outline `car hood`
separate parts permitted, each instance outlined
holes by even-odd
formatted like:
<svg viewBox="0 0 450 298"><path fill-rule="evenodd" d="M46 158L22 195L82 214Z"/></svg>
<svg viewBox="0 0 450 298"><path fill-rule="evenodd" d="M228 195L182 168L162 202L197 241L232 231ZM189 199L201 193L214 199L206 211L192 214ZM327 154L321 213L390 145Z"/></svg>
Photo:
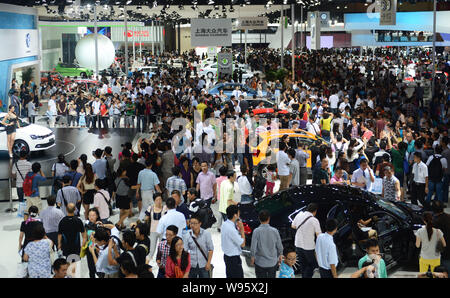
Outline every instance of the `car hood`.
<svg viewBox="0 0 450 298"><path fill-rule="evenodd" d="M30 135L34 134L39 136L48 135L53 133L53 131L46 127L35 124L30 124L30 125L20 128L20 132L22 133L26 133Z"/></svg>

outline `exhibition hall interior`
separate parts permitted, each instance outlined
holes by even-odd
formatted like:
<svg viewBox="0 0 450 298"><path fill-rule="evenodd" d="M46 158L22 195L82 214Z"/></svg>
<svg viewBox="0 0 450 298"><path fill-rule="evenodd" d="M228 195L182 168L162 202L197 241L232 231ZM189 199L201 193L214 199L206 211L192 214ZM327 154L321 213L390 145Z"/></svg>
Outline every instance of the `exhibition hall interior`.
<svg viewBox="0 0 450 298"><path fill-rule="evenodd" d="M262 283L266 279L303 278L447 278L450 267L450 207L448 203L450 172L449 116L450 30L450 3L446 0L31 0L0 0L0 201L0 278L185 278L194 286L198 279L258 279L262 287L255 292L273 292L276 284ZM237 292L228 286L215 293Z"/></svg>

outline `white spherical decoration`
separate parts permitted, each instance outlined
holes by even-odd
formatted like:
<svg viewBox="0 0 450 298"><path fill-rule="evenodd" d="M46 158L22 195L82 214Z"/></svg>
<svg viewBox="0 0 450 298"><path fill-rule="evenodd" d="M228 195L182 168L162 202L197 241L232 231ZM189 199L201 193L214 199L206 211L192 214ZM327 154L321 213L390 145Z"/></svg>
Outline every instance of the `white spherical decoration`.
<svg viewBox="0 0 450 298"><path fill-rule="evenodd" d="M108 68L114 61L115 55L115 49L112 41L104 35L100 34L89 34L78 41L75 51L75 55L79 65L81 66L95 71L96 66L95 57L95 36L97 35L98 41L98 69L101 70Z"/></svg>

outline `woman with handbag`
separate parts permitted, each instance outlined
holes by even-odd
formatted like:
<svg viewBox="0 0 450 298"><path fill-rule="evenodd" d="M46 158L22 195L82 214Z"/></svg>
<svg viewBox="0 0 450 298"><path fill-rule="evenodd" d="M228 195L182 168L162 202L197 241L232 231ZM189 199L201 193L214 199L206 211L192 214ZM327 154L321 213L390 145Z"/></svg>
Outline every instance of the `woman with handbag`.
<svg viewBox="0 0 450 298"><path fill-rule="evenodd" d="M180 237L177 236L172 240L169 252L169 256L167 258L165 269L165 278L188 278L191 266L190 263L190 254L184 250L184 246L183 241Z"/></svg>
<svg viewBox="0 0 450 298"><path fill-rule="evenodd" d="M149 225L150 229L150 247L149 258L151 261L156 250L156 246L158 242L161 238L161 234L157 233L156 230L159 222L162 216L165 215L168 209L165 205L163 207L162 193L155 193L153 196L154 204L150 206L145 212L145 217L144 221Z"/></svg>
<svg viewBox="0 0 450 298"><path fill-rule="evenodd" d="M444 249L446 247L446 243L441 230L439 229L433 228L433 216L432 212L425 212L423 216L423 220L426 225L418 230L417 229L416 236L416 247L421 248L419 262L419 269L420 273L427 272L430 267L433 273L435 267L440 266L440 261L441 253Z"/></svg>
<svg viewBox="0 0 450 298"><path fill-rule="evenodd" d="M82 202L84 210L85 219L88 220L88 213L90 206L94 201L94 196L96 192L95 187L95 182L97 178L93 171L92 164L87 163L85 167L85 172L83 176L79 180L77 187L80 192L82 196Z"/></svg>
<svg viewBox="0 0 450 298"><path fill-rule="evenodd" d="M28 262L27 271L28 269L28 278L51 278L51 269L52 265L51 258L53 243L51 240L46 237L44 226L41 224L38 225L34 226L32 233L33 240L25 247L24 252L23 258L24 262Z"/></svg>
<svg viewBox="0 0 450 298"><path fill-rule="evenodd" d="M120 166L117 172L117 177L114 182L115 184L115 190L113 193L113 197L116 202L116 206L120 211L119 220L116 224L117 229L121 230L125 228L124 221L129 215L130 205L131 200L128 195L129 189L130 191L129 181L126 170Z"/></svg>

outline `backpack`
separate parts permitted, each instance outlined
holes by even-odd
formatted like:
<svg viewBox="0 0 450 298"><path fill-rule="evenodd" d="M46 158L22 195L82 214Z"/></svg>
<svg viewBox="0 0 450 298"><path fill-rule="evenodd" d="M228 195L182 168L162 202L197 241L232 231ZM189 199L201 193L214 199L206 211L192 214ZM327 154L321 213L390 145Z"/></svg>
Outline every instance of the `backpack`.
<svg viewBox="0 0 450 298"><path fill-rule="evenodd" d="M205 204L204 206L199 206L199 208L195 215L200 217L202 219L202 223L201 228L206 229L210 228L213 224L217 222L217 221L213 213L212 209Z"/></svg>
<svg viewBox="0 0 450 298"><path fill-rule="evenodd" d="M430 163L428 167L429 177L429 179L433 182L437 183L442 181L443 177L443 170L442 165L440 159L443 157L438 157L434 155L433 154L433 158Z"/></svg>
<svg viewBox="0 0 450 298"><path fill-rule="evenodd" d="M31 172L27 174L23 183L23 189L24 195L28 197L32 195L34 192L32 189L32 185L34 177L38 174L35 174L37 173L30 175Z"/></svg>

